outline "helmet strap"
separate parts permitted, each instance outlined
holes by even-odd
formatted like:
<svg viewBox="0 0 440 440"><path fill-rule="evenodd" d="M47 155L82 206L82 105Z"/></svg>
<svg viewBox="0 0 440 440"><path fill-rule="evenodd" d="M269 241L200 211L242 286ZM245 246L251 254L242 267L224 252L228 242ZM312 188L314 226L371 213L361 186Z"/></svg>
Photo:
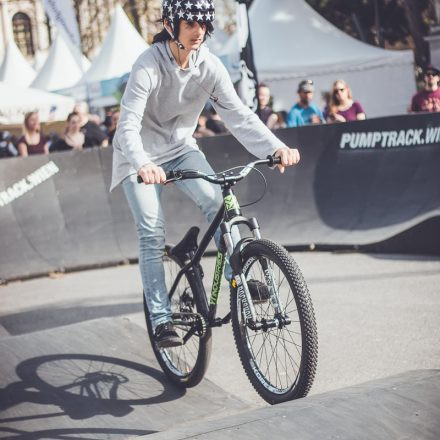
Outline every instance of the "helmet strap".
<svg viewBox="0 0 440 440"><path fill-rule="evenodd" d="M177 39L175 41L177 45L177 47L181 50L185 50L185 48L181 42Z"/></svg>
<svg viewBox="0 0 440 440"><path fill-rule="evenodd" d="M173 41L174 40L176 43L177 47L181 50L185 50L185 48L183 44L179 41L177 34L177 30L175 29L174 28L173 24L168 21L169 24L168 25L172 30L173 32L171 32L166 26L165 28L169 34ZM164 25L165 27L165 24ZM174 36L173 34L174 33Z"/></svg>

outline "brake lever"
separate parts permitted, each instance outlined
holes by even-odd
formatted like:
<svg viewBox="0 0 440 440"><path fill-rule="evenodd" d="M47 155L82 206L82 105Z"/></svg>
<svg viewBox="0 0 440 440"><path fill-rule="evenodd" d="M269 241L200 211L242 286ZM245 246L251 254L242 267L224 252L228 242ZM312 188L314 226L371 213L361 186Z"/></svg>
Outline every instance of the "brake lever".
<svg viewBox="0 0 440 440"><path fill-rule="evenodd" d="M166 180L163 184L164 185L165 185L178 181L182 179L181 175L180 177L174 177Z"/></svg>
<svg viewBox="0 0 440 440"><path fill-rule="evenodd" d="M166 185L182 179L182 174L180 170L174 171L173 170L167 173L167 177L166 181L162 184L165 185Z"/></svg>

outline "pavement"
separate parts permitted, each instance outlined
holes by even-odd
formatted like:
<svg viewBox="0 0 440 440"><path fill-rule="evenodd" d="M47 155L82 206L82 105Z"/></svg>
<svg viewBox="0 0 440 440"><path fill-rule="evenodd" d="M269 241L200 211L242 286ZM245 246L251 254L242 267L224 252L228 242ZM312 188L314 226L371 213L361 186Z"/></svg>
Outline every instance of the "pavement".
<svg viewBox="0 0 440 440"><path fill-rule="evenodd" d="M0 288L0 438L123 438L162 431L206 420L218 419L267 406L252 389L239 363L230 326L214 329L212 358L205 381L185 393L168 385L150 349L143 319L140 278L136 264L116 267L65 274L11 283ZM432 257L309 252L292 254L305 275L315 307L319 341L319 358L317 374L311 396L414 370L440 369L440 258ZM214 258L206 258L203 263L207 285L212 278ZM223 285L220 302L220 313L226 313L230 296Z"/></svg>

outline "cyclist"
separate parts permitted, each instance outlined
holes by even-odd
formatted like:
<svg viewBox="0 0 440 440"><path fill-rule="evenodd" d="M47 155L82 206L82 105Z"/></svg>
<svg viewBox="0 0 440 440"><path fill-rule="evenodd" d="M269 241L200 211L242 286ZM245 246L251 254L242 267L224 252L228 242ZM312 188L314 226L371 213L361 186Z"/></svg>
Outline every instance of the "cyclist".
<svg viewBox="0 0 440 440"><path fill-rule="evenodd" d="M193 137L198 118L208 98L231 132L249 151L261 159L272 153L281 158L280 172L284 172L284 168L298 163L299 155L298 149L291 149L278 139L238 97L226 69L217 57L210 53L203 41L213 32L214 8L212 0L164 0L162 20L164 29L154 37L152 46L143 53L134 64L121 103L121 113L113 144L113 171L111 189L121 183L136 224L139 243L139 263L144 290L157 345L161 347L171 347L182 343L171 322L171 310L166 287L162 258L165 241L164 220L160 202L160 196L167 171L174 169L195 169L210 174L214 173ZM219 187L200 179L176 182L177 187L194 200L208 220L212 220L223 200ZM146 185L137 185L137 175L141 177ZM219 232L216 237L218 244Z"/></svg>

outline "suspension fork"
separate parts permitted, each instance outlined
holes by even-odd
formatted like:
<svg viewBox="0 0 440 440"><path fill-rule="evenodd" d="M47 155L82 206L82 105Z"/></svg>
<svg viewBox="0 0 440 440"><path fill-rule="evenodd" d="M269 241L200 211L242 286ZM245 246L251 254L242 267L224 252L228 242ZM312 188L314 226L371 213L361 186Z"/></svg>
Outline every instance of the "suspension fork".
<svg viewBox="0 0 440 440"><path fill-rule="evenodd" d="M277 287L277 283L272 269L268 263L267 259L262 256L259 260L262 267L266 283L270 289L270 300L273 307L275 311L275 315L282 316L283 305L279 296L278 288Z"/></svg>

